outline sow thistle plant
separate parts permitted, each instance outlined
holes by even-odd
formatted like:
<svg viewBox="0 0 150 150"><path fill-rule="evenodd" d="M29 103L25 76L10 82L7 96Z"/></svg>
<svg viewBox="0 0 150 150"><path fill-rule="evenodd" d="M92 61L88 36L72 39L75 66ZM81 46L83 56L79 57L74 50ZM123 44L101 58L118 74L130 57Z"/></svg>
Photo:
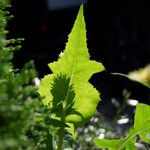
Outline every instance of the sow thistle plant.
<svg viewBox="0 0 150 150"><path fill-rule="evenodd" d="M84 19L83 12L83 6L81 6L76 20L73 28L70 34L64 51L59 57L57 62L50 63L49 66L53 73L44 77L39 88L39 92L43 98L43 103L49 107L51 111L51 115L49 119L50 119L54 129L57 134L58 132L58 137L57 150L63 149L63 142L64 134L66 130L70 132L75 138L76 136L75 129L85 123L92 117L96 110L96 107L100 99L98 91L91 85L88 81L93 74L105 70L102 64L98 62L90 60L90 56L88 52L86 40L86 32Z"/></svg>
<svg viewBox="0 0 150 150"><path fill-rule="evenodd" d="M80 8L78 15L68 39L65 50L59 56L58 61L48 64L53 74L46 75L42 80L38 91L43 98L43 103L49 108L51 113L48 119L50 124L50 132L53 137L58 136L56 147L53 148L59 150L66 149L63 145L65 134L67 132L71 133L73 138L76 139L77 136L76 129L86 123L95 113L97 105L100 99L100 96L98 92L88 81L93 74L104 70L105 68L101 63L91 60L88 51L86 40L86 31L84 18L83 11L83 4ZM136 150L136 140L137 134L145 142L150 144L150 106L143 104L138 104L136 110L133 129L129 133L129 135L125 138L120 139L116 140L110 140L100 139L95 137L94 142L99 148L107 148L111 150L119 150L123 149L130 150Z"/></svg>

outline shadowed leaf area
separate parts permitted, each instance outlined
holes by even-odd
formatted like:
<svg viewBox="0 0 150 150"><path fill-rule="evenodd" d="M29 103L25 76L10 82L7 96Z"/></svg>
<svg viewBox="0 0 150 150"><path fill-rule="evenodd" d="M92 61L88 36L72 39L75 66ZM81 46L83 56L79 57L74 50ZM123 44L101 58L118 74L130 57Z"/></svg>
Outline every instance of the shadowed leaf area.
<svg viewBox="0 0 150 150"><path fill-rule="evenodd" d="M51 83L52 89L50 91L52 94L53 98L52 105L54 110L55 108L55 113L59 114L60 116L62 113L62 112L64 105L68 105L67 106L66 110L67 108L68 110L69 106L72 106L74 100L75 94L74 90L73 89L73 85L70 85L70 78L67 78L66 75L62 75L62 74L55 76L52 84Z"/></svg>

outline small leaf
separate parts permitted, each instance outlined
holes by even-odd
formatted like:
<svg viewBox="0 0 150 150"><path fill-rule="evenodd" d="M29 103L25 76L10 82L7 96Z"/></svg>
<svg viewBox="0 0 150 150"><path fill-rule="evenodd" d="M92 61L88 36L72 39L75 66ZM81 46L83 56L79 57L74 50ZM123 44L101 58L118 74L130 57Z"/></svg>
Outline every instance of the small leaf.
<svg viewBox="0 0 150 150"><path fill-rule="evenodd" d="M149 85L145 83L140 81L141 80L136 80L128 75L120 73L111 73L111 75L121 78L127 81L129 81L135 85L133 86L140 86L140 87L148 90L149 88L150 90L150 85Z"/></svg>
<svg viewBox="0 0 150 150"><path fill-rule="evenodd" d="M57 133L60 128L58 127L51 126L50 131L49 132L52 137Z"/></svg>
<svg viewBox="0 0 150 150"><path fill-rule="evenodd" d="M55 135L58 130L59 130L63 123L59 120L54 118L48 118L48 116L45 120L45 124L49 125L50 129L50 133L53 137ZM63 125L67 128L69 127L67 124Z"/></svg>
<svg viewBox="0 0 150 150"><path fill-rule="evenodd" d="M67 127L66 128L72 136L74 140L76 140L78 135L76 131L75 132L75 128L73 124L69 123L67 125L69 126Z"/></svg>
<svg viewBox="0 0 150 150"><path fill-rule="evenodd" d="M67 110L70 105L70 107L72 106L75 95L73 88L73 86L68 84L70 84L70 78L67 78L66 75L60 75L62 74L55 76L51 85L52 86L50 91L53 97L52 104L52 113L55 113L56 115L57 116L62 117L63 113L63 109L66 109Z"/></svg>
<svg viewBox="0 0 150 150"><path fill-rule="evenodd" d="M52 88L50 92L52 93L53 99L52 103L53 107L58 107L58 105L60 102L60 100L65 101L66 97L68 93L68 89L69 90L68 101L68 105L70 105L72 103L75 96L75 93L74 93L72 85L69 85L70 81L70 78L68 78L64 75L60 75L62 74L58 75L55 77L54 77L52 85Z"/></svg>

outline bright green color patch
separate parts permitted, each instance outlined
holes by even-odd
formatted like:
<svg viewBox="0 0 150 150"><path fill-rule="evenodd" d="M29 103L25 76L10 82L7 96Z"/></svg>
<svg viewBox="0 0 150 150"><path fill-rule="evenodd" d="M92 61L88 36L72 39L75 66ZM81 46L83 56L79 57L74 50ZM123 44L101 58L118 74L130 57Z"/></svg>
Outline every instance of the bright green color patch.
<svg viewBox="0 0 150 150"><path fill-rule="evenodd" d="M52 112L58 117L62 118L62 115L65 119L65 121L77 125L81 124L85 122L95 113L97 105L100 99L99 94L96 90L88 81L93 74L105 70L102 64L98 62L90 60L90 56L88 52L86 40L86 31L84 18L83 13L83 5L81 7L76 20L73 28L69 36L67 44L65 49L63 53L59 55L58 61L48 64L53 73L44 77L41 84L39 88L39 93L44 97L43 102L44 104L49 106L53 111ZM53 90L55 86L55 91ZM56 82L57 79L57 84Z"/></svg>
<svg viewBox="0 0 150 150"><path fill-rule="evenodd" d="M137 132L139 131L143 131L139 133L141 139L146 142L150 144L150 106L143 104L139 104L136 109L136 112L134 122L135 122L134 124L134 128Z"/></svg>
<svg viewBox="0 0 150 150"><path fill-rule="evenodd" d="M98 147L103 148L108 148L110 150L124 150L122 149L131 150L135 150L136 148L134 144L136 140L136 136L139 135L141 139L145 142L150 144L150 106L143 104L138 104L136 110L134 122L134 126L133 130L130 131L129 135L125 138L120 139L116 140L108 140L95 138L94 141L94 142Z"/></svg>
<svg viewBox="0 0 150 150"><path fill-rule="evenodd" d="M103 148L108 148L110 150L121 150L126 148L126 150L128 150L130 147L130 150L135 150L135 146L134 145L135 139L133 138L134 136L134 131L133 131L125 138L124 138L116 140L108 140L95 138L94 141L94 142L98 147Z"/></svg>

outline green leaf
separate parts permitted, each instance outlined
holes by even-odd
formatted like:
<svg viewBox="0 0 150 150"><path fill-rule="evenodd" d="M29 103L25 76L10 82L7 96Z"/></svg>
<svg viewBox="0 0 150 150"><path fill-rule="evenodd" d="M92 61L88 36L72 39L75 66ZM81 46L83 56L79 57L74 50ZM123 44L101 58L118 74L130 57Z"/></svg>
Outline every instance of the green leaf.
<svg viewBox="0 0 150 150"><path fill-rule="evenodd" d="M116 140L108 140L95 138L94 141L94 142L98 147L103 148L108 148L110 150L121 150L125 148L127 149L125 150L134 150L135 148L134 144L135 142L135 138L138 134L142 140L150 144L150 106L143 104L138 104L136 110L134 122L134 129L130 131L129 135L125 138L120 139Z"/></svg>
<svg viewBox="0 0 150 150"><path fill-rule="evenodd" d="M63 117L64 114L63 113L64 110L62 109L65 109L65 114L70 107L72 108L72 104L74 104L74 100L75 94L73 88L73 86L68 84L70 84L70 78L67 78L66 75L61 75L61 74L54 77L53 81L52 85L51 83L52 89L50 91L53 97L52 104L52 113L54 113L59 117ZM67 98L67 103L66 101Z"/></svg>
<svg viewBox="0 0 150 150"><path fill-rule="evenodd" d="M145 104L138 104L136 110L136 112L134 122L134 129L139 132L139 134L141 139L146 142L150 144L150 106L149 106ZM138 131L142 131L140 132Z"/></svg>
<svg viewBox="0 0 150 150"><path fill-rule="evenodd" d="M63 53L59 57L58 61L48 64L53 73L44 77L39 88L39 93L44 97L43 102L45 105L49 105L50 108L55 107L59 109L59 114L56 114L58 117L60 112L64 112L60 110L62 106L65 111L65 121L77 125L81 124L85 122L90 119L95 112L96 111L96 107L100 99L99 94L97 91L88 81L93 74L105 70L101 63L90 60L90 56L88 52L86 40L86 31L84 18L83 13L83 6L81 6L76 20L67 42L66 47ZM61 80L61 76L65 77L65 81ZM56 79L59 80L57 84ZM56 89L54 91L54 85ZM68 112L66 116L66 111ZM69 111L67 111L68 107Z"/></svg>
<svg viewBox="0 0 150 150"><path fill-rule="evenodd" d="M135 86L140 86L146 89L150 89L150 85L148 85L148 84L138 80L133 79L133 78L128 75L120 73L110 73L113 75L117 77L119 77L125 80L130 81L130 82L135 84Z"/></svg>
<svg viewBox="0 0 150 150"><path fill-rule="evenodd" d="M58 131L63 124L64 123L57 119L53 118L51 118L47 117L46 119L45 117L45 124L47 124L50 128L50 130L49 131L52 136L53 136L57 133L55 132L59 132ZM67 128L71 127L67 124L65 124L63 125Z"/></svg>
<svg viewBox="0 0 150 150"><path fill-rule="evenodd" d="M71 123L66 124L69 126L67 127L66 128L72 136L74 140L76 140L78 135L76 131L75 132L75 128L73 124Z"/></svg>
<svg viewBox="0 0 150 150"><path fill-rule="evenodd" d="M130 149L131 150L135 150L134 141L135 143L135 137L134 139L135 134L133 130L131 130L130 134L125 138L120 139L116 140L108 140L96 138L95 137L94 142L98 147L103 148L108 148L110 150L121 150L126 148L126 150Z"/></svg>

